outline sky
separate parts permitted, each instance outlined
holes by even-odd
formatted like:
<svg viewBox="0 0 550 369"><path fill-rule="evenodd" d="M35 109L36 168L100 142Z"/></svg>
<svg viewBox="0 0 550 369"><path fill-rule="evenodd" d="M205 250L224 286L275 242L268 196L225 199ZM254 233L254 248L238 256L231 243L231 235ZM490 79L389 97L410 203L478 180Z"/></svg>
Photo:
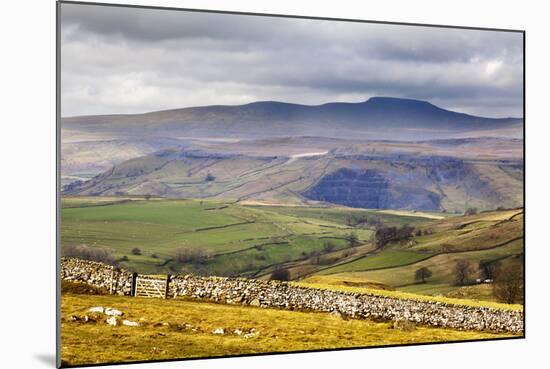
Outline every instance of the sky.
<svg viewBox="0 0 550 369"><path fill-rule="evenodd" d="M312 105L334 102L360 102L374 96L388 96L426 100L444 108L487 117L521 117L523 106L523 37L521 33L287 18L112 7L62 3L61 8L61 116L139 113L192 106L244 104L255 101L280 101Z"/></svg>

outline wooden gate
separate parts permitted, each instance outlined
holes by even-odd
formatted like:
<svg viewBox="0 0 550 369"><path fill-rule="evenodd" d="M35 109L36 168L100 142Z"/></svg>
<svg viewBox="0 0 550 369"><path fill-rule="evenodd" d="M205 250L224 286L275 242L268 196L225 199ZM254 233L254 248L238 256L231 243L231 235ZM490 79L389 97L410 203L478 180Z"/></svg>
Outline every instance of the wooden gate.
<svg viewBox="0 0 550 369"><path fill-rule="evenodd" d="M166 279L153 278L135 275L135 289L134 296L164 298L166 298L169 287L170 279L169 274Z"/></svg>

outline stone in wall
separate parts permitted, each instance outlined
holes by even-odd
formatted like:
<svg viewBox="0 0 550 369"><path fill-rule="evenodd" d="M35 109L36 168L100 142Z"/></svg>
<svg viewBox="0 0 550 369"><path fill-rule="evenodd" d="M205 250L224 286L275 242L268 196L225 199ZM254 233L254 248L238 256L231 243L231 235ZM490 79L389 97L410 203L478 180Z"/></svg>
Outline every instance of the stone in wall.
<svg viewBox="0 0 550 369"><path fill-rule="evenodd" d="M458 329L500 332L523 333L523 312L485 307L477 307L422 300L392 298L365 293L345 292L296 286L286 282L257 280L240 278L202 277L188 275L172 277L169 292L169 296L187 296L193 298L226 303L295 310L326 312L336 312L346 318L387 320L388 321L405 320L421 325ZM74 259L62 258L61 279L82 281L98 287L106 288L117 294L130 295L132 274L128 271L100 263ZM148 276L140 276L144 278L155 278Z"/></svg>

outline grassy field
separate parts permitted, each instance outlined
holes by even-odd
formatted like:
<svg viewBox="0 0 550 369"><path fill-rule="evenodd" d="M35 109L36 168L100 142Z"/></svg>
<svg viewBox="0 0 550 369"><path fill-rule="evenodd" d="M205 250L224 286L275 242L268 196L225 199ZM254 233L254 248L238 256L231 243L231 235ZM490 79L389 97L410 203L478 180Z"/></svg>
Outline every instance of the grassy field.
<svg viewBox="0 0 550 369"><path fill-rule="evenodd" d="M415 251L401 250L394 250L390 249L348 263L323 270L318 274L332 274L340 272L344 272L363 271L373 269L390 268L396 266L413 263L427 258L432 254L413 252Z"/></svg>
<svg viewBox="0 0 550 369"><path fill-rule="evenodd" d="M155 198L147 200L142 197L69 197L62 200L61 238L63 246L82 245L109 250L116 258L127 258L120 266L143 273L195 274L268 278L275 269L283 267L288 269L292 279L306 278L313 275L330 275L333 281L361 283L375 283L402 291L434 295L451 293L460 287L454 285L454 264L461 259L469 260L476 266L483 260L507 262L521 256L523 249L523 209L486 212L468 216L400 211L379 211L338 207L314 207L243 204L212 200L174 200ZM391 242L377 251L373 242L374 226L369 223L356 223L357 219L365 219L378 225L399 227L407 224L415 227L414 236L404 242ZM202 251L209 257L202 261L177 262L174 258L177 250L183 248ZM433 274L426 283L415 283L414 272L421 267L428 267ZM359 239L359 246L351 247L347 238L353 232ZM134 247L141 251L140 255L132 254Z"/></svg>
<svg viewBox="0 0 550 369"><path fill-rule="evenodd" d="M410 332L393 329L391 323L379 323L363 320L345 320L322 313L301 312L217 304L179 299L169 300L109 296L77 295L65 294L62 299L61 356L64 365L75 365L203 357L250 354L359 347L501 338L514 336L502 334L420 327ZM71 321L70 316L83 316L89 308L95 306L113 307L124 312L124 318L141 323L139 327L113 326L100 322ZM225 334L212 334L218 328L224 329ZM234 334L236 329L243 331L242 335ZM246 338L246 332L253 333Z"/></svg>
<svg viewBox="0 0 550 369"><path fill-rule="evenodd" d="M401 291L423 294L435 295L440 294L446 294L458 288L455 284L454 265L459 260L470 260L475 266L482 260L495 260L499 259L504 263L508 259L512 259L523 252L523 240L518 240L506 245L495 249L441 254L419 262L407 265L381 269L356 272L341 272L329 275L333 281L339 280L343 283L350 278L355 281L374 282L390 286ZM415 271L422 267L427 267L432 271L433 275L428 279L426 283L417 283L414 279Z"/></svg>
<svg viewBox="0 0 550 369"><path fill-rule="evenodd" d="M454 266L458 260L469 260L476 269L480 261L498 261L505 264L520 259L524 249L523 232L523 209L479 213L475 215L450 217L421 225L418 229L422 231L422 235L416 235L406 242L394 242L387 245L381 250L367 254L350 262L344 263L315 272L315 276L329 276L330 283L343 285L351 283L360 284L372 283L379 284L402 291L431 295L450 294L461 288L455 284ZM429 268L433 274L425 283L417 283L414 278L416 270L423 267ZM491 295L481 289L471 289L462 289L463 294L471 293L473 298L490 299ZM472 278L483 278L478 270L474 270Z"/></svg>
<svg viewBox="0 0 550 369"><path fill-rule="evenodd" d="M278 213L324 220L344 224L346 223L349 217L354 217L365 216L368 218L377 219L389 226L400 226L405 224L414 225L426 224L435 215L430 213L400 211L402 212L380 210L360 209L337 207L308 207L286 206L272 206L269 208ZM439 217L445 218L451 215L439 213Z"/></svg>
<svg viewBox="0 0 550 369"><path fill-rule="evenodd" d="M127 257L128 261L123 262L122 266L142 273L179 272L199 272L203 274L228 275L247 275L280 263L306 259L314 253L324 252L325 244L330 243L333 251L349 247L346 238L353 231L363 244L371 239L372 231L368 229L355 229L343 223L345 210L339 210L342 222L338 218L306 217L298 207L295 214L287 209L280 212L272 207L249 207L218 201L152 199L115 197L105 198L82 197L78 198L63 198L62 203L61 237L63 246L84 245L110 250L116 258ZM182 247L202 250L211 256L209 260L199 266L191 265L179 265L173 260L177 249ZM132 254L134 247L140 249L141 255Z"/></svg>

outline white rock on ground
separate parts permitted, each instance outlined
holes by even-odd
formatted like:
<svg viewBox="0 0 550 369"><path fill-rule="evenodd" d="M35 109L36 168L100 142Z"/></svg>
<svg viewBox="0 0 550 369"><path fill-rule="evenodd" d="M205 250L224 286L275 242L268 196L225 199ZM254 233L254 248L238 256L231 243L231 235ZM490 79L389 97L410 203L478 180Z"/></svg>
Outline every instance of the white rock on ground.
<svg viewBox="0 0 550 369"><path fill-rule="evenodd" d="M109 317L106 321L106 323L110 325L115 326L117 325L117 320L116 316L113 316Z"/></svg>
<svg viewBox="0 0 550 369"><path fill-rule="evenodd" d="M222 328L217 328L211 333L215 334L219 334L221 335L225 334L225 330Z"/></svg>
<svg viewBox="0 0 550 369"><path fill-rule="evenodd" d="M104 314L105 313L106 315L115 316L122 316L123 314L124 313L116 309L110 308L105 308Z"/></svg>
<svg viewBox="0 0 550 369"><path fill-rule="evenodd" d="M90 312L103 313L104 313L104 308L100 306L96 306L98 307L93 307L87 310Z"/></svg>
<svg viewBox="0 0 550 369"><path fill-rule="evenodd" d="M128 320L123 320L122 323L123 325L130 326L139 326L139 323Z"/></svg>

